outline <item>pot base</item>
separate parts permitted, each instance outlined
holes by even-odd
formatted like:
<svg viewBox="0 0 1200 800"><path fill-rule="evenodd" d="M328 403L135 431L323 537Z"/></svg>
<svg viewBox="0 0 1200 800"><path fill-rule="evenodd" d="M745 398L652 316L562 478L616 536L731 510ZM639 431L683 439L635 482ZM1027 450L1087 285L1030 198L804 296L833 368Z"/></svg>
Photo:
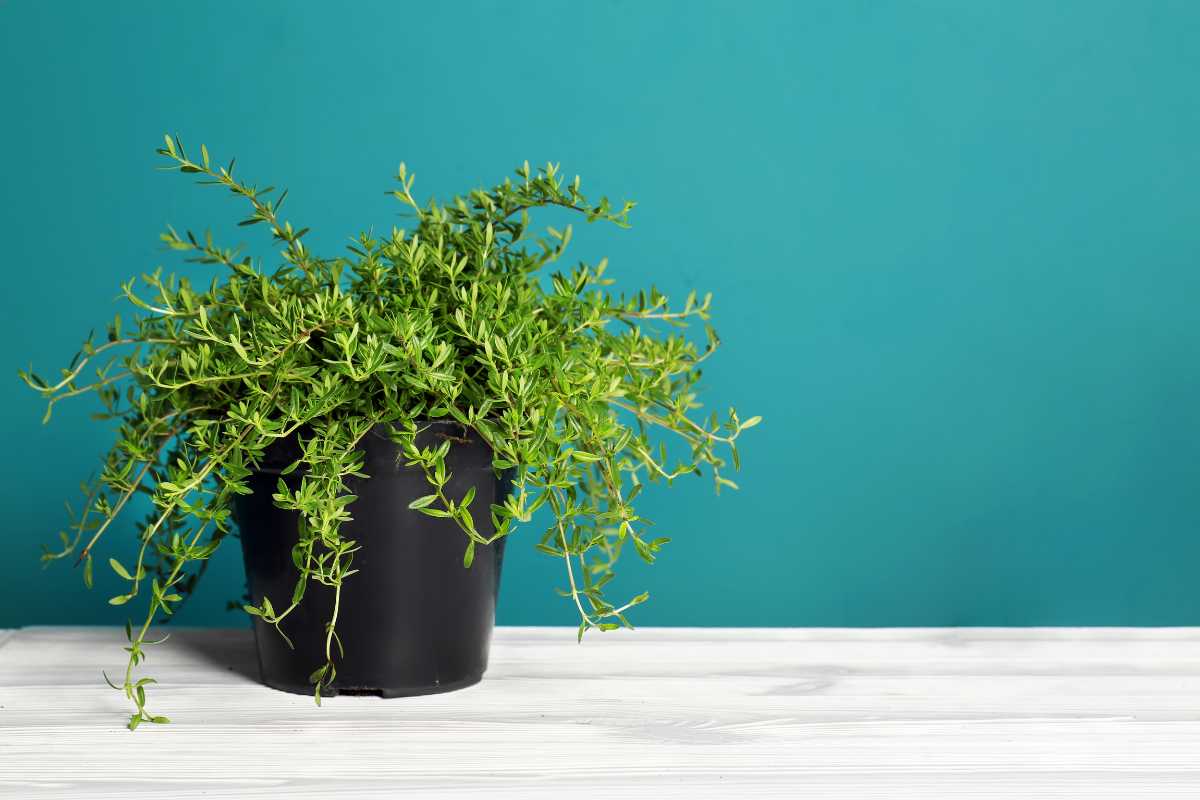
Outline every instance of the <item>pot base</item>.
<svg viewBox="0 0 1200 800"><path fill-rule="evenodd" d="M483 675L480 674L455 681L428 685L382 688L331 686L322 691L322 698L341 696L364 696L391 699L446 693L468 688L481 682ZM312 696L315 688L311 685L285 685L266 680L260 681L269 688L293 694Z"/></svg>

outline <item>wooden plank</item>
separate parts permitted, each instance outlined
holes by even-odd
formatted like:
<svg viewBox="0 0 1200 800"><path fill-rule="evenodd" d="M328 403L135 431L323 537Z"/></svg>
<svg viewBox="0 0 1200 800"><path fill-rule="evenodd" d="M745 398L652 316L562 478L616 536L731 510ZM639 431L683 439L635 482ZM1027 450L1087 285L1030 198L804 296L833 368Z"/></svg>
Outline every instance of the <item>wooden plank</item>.
<svg viewBox="0 0 1200 800"><path fill-rule="evenodd" d="M0 635L0 797L58 798L127 797L393 797L406 792L421 797L542 798L586 791L625 798L713 797L931 798L944 797L1197 797L1200 786L1200 629L889 629L885 630L649 629L592 637L577 646L571 629L499 628L490 671L482 685L451 694L388 701L366 697L333 698L317 709L311 700L258 686L250 632L176 629L170 641L152 651L147 673L159 678L151 709L172 716L173 725L124 731L125 701L100 681L99 669L123 670L122 632L104 628L30 628Z"/></svg>

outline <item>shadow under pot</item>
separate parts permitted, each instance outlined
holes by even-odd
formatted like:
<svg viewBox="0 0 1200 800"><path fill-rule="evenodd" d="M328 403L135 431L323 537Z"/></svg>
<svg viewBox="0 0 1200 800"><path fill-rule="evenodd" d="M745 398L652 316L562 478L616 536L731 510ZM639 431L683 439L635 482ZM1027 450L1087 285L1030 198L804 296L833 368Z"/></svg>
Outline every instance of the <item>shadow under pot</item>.
<svg viewBox="0 0 1200 800"><path fill-rule="evenodd" d="M450 691L479 683L487 667L505 539L477 548L471 567L462 565L467 537L454 521L428 516L407 506L432 491L420 467L406 467L399 448L379 425L362 438L367 479L349 478L346 489L358 497L348 508L353 520L342 525L342 535L358 543L351 568L359 571L343 582L336 629L343 653L334 655L336 678L322 695L353 694L399 697ZM268 448L262 467L247 479L253 494L237 496L234 512L242 544L249 594L256 607L268 596L277 612L290 604L299 572L292 559L298 539L299 512L278 509L271 500L280 477L294 490L303 478L303 467L285 476L280 472L300 457L299 442L285 438ZM252 618L262 683L287 692L312 694L311 673L325 663L326 626L333 613L334 589L309 581L300 604L279 624L295 648L259 617ZM473 487L476 493L471 506L477 531L486 537L493 533L489 504L501 504L511 488L511 472L498 476L492 467L492 449L473 431L450 421L419 422L418 447L436 446L449 439L447 497L461 498Z"/></svg>

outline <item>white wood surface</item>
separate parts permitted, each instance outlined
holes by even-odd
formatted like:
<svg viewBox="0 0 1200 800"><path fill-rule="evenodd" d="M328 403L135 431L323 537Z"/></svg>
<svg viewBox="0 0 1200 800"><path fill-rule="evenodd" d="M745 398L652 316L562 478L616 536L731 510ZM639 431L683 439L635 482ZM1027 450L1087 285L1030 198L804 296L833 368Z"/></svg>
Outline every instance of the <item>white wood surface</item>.
<svg viewBox="0 0 1200 800"><path fill-rule="evenodd" d="M0 633L0 798L392 798L397 797L596 798L1093 798L1200 797L1200 629L1022 629L888 630L648 629L590 637L577 646L572 629L499 628L485 682L460 692L411 699L333 698L317 709L311 700L258 686L250 632L179 629L152 654L148 671L159 679L151 709L172 716L173 724L126 731L124 698L101 683L100 668L120 669L123 635L118 629L28 628Z"/></svg>

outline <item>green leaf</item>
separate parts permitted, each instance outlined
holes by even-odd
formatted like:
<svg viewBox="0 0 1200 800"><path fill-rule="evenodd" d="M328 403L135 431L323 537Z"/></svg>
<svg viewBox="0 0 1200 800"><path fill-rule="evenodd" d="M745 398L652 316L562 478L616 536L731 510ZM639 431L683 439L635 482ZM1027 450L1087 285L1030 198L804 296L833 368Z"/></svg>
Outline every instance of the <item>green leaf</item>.
<svg viewBox="0 0 1200 800"><path fill-rule="evenodd" d="M453 517L451 513L442 509L428 508L417 509L421 512L420 513L437 518L448 518Z"/></svg>
<svg viewBox="0 0 1200 800"><path fill-rule="evenodd" d="M132 599L132 595L119 595L113 597L108 600L108 603L115 606L123 605Z"/></svg>
<svg viewBox="0 0 1200 800"><path fill-rule="evenodd" d="M464 554L463 563L464 568L470 568L474 560L476 543L474 539L469 540Z"/></svg>
<svg viewBox="0 0 1200 800"><path fill-rule="evenodd" d="M408 508L416 510L425 508L430 505L438 499L437 494L431 494L416 499L408 504Z"/></svg>
<svg viewBox="0 0 1200 800"><path fill-rule="evenodd" d="M115 558L110 558L109 563L112 569L121 577L127 580L133 581L131 573Z"/></svg>

